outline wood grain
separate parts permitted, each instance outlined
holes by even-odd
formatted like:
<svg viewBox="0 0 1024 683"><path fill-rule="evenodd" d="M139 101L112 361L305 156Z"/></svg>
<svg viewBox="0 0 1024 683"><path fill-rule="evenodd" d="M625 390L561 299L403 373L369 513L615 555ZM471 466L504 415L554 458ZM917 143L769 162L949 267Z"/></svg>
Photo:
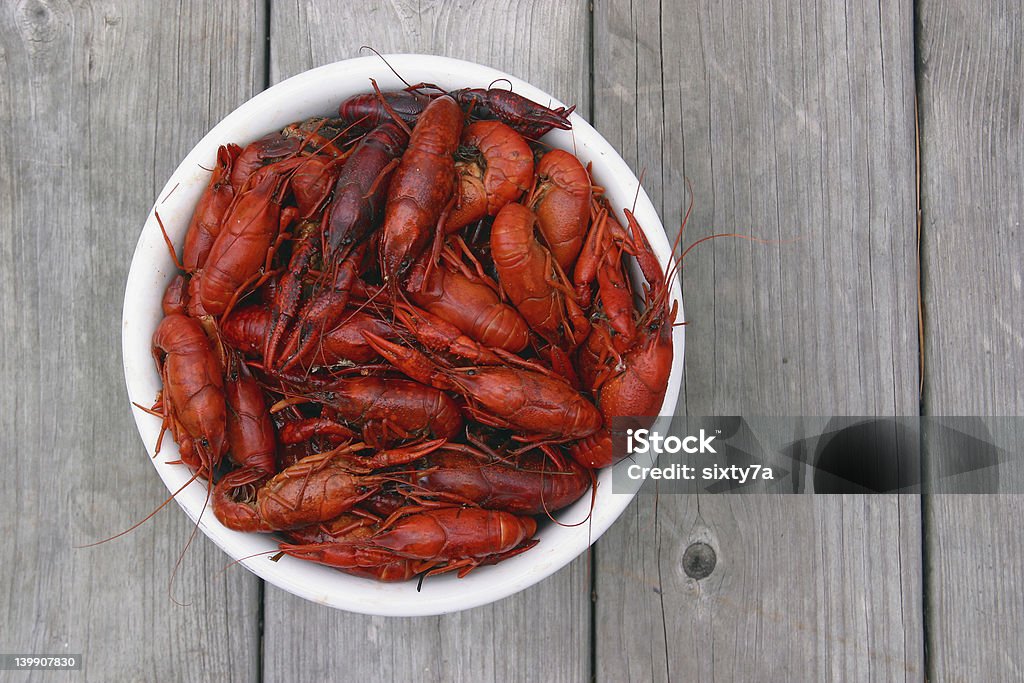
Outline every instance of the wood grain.
<svg viewBox="0 0 1024 683"><path fill-rule="evenodd" d="M347 679L434 680L526 680L581 681L590 678L590 573L586 556L535 587L492 605L438 618L390 619L347 614L315 605L269 587L266 594L265 675L268 680L321 680L341 674ZM519 76L568 102L588 102L588 19L584 3L547 0L543 2L484 3L398 2L337 5L302 2L275 2L272 7L270 75L274 82L321 64L368 54L358 48L367 44L381 52L439 54L483 63Z"/></svg>
<svg viewBox="0 0 1024 683"><path fill-rule="evenodd" d="M251 95L262 67L255 29L263 21L258 11L198 2L174 6L118 1L69 4L35 1L4 4L0 16L0 200L0 380L5 388L0 399L0 489L10 512L0 515L0 528L8 545L0 572L6 614L0 627L0 642L6 652L85 655L82 678L97 680L254 680L258 670L258 582L244 571L220 573L228 558L200 535L187 551L169 592L192 606L176 607L167 592L175 564L193 529L175 505L124 538L93 548L74 547L105 538L147 516L168 494L150 465L130 414L120 361L120 314L129 264L143 221L159 190L177 163L213 123Z"/></svg>
<svg viewBox="0 0 1024 683"><path fill-rule="evenodd" d="M362 44L387 52L426 52L474 60L521 76L579 107L639 173L672 235L678 230L692 181L695 199L686 242L717 232L738 232L782 244L719 239L694 250L684 268L688 352L681 408L692 414L917 414L918 373L914 150L915 48L922 159L925 414L1020 415L1024 407L1021 236L1024 154L1024 14L1018 4L947 2L877 4L656 2L574 1L332 3L297 0L248 3L20 0L0 7L0 409L0 532L9 543L0 574L6 617L0 625L0 650L85 656L84 680L590 680L1015 680L1023 676L1020 592L1024 547L1013 528L1024 507L1016 497L934 496L922 509L913 497L641 496L588 556L526 592L486 607L438 618L388 619L345 614L266 588L200 535L174 569L193 529L173 504L130 535L92 549L75 547L113 535L147 515L166 496L135 434L117 354L124 281L143 218L178 161L213 124L264 86L320 64L361 55ZM715 553L715 568L704 579L687 576L686 550L699 542Z"/></svg>
<svg viewBox="0 0 1024 683"><path fill-rule="evenodd" d="M687 243L719 231L782 242L768 245L735 239L714 240L691 253L683 268L687 331L683 404L690 415L916 414L918 373L916 316L913 13L909 2L835 7L794 2L736 6L691 1L674 4L604 2L595 4L594 123L639 172L670 233L677 232L687 203L686 180L693 184L694 208L686 229ZM920 680L923 674L920 508L915 497L642 496L597 546L596 663L598 680ZM683 554L696 541L710 545L719 560L711 576L697 581L683 572Z"/></svg>
<svg viewBox="0 0 1024 683"><path fill-rule="evenodd" d="M919 3L919 82L922 143L923 274L926 308L924 412L931 415L1024 415L1024 300L1021 262L1024 149L1024 47L1024 12L1018 2L988 3L984 9L969 3ZM1021 628L1024 612L1019 596L1024 565L1024 550L1016 522L1024 513L1024 504L1017 496L931 496L925 509L928 592L930 680L1014 680L1024 676ZM1003 490L1020 490L1023 480L1007 481L1004 469Z"/></svg>

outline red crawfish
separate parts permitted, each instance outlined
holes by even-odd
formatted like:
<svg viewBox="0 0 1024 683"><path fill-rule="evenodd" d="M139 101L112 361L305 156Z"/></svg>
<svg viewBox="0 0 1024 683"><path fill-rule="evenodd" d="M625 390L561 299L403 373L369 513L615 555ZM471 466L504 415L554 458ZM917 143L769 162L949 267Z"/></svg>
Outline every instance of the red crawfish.
<svg viewBox="0 0 1024 683"><path fill-rule="evenodd" d="M395 317L418 342L432 351L445 354L474 364L489 365L501 364L502 360L495 352L462 333L456 326L439 317L403 301L399 300L393 303ZM372 330L365 330L372 333L387 337ZM390 338L398 338L397 334Z"/></svg>
<svg viewBox="0 0 1024 683"><path fill-rule="evenodd" d="M324 334L335 327L341 321L351 296L352 287L359 279L367 246L365 242L357 247L340 263L336 265L328 276L328 280L319 287L297 313L292 329L283 348L282 356L288 359L280 369L286 371L295 366L318 347Z"/></svg>
<svg viewBox="0 0 1024 683"><path fill-rule="evenodd" d="M299 224L288 267L278 278L270 304L271 319L269 328L265 332L263 347L264 364L268 367L273 367L278 347L284 335L288 332L300 303L303 292L303 283L312 262L317 254L320 234L318 221L305 221Z"/></svg>
<svg viewBox="0 0 1024 683"><path fill-rule="evenodd" d="M365 516L352 512L348 512L328 521L286 531L284 535L294 543L311 543L330 542L343 540L351 534L355 529L366 529L372 534L377 521L371 515Z"/></svg>
<svg viewBox="0 0 1024 683"><path fill-rule="evenodd" d="M568 117L576 107L550 109L509 90L472 88L452 91L446 94L453 99L472 117L483 119L499 119L521 135L535 139L542 136L553 128L567 130L572 127ZM387 120L396 115L408 125L414 125L424 110L433 99L441 96L441 89L429 84L421 84L404 90L354 96L344 101L339 107L339 120L364 130Z"/></svg>
<svg viewBox="0 0 1024 683"><path fill-rule="evenodd" d="M361 332L368 331L388 339L398 339L399 332L393 323L376 317L367 312L349 308L344 311L341 322L322 336L318 344L308 346L308 352L298 358L297 365L306 369L322 366L365 364L379 358L378 354L366 344ZM221 326L222 335L227 344L253 359L262 359L263 346L271 328L272 313L266 307L254 305L237 309L230 314ZM274 368L266 367L269 372Z"/></svg>
<svg viewBox="0 0 1024 683"><path fill-rule="evenodd" d="M387 176L395 168L408 140L408 136L397 124L386 122L376 127L362 138L346 161L335 183L332 202L324 221L325 255L328 263L345 257L354 245L360 242L381 223L388 186Z"/></svg>
<svg viewBox="0 0 1024 683"><path fill-rule="evenodd" d="M342 165L341 160L318 155L298 159L290 176L289 187L297 205L299 218L304 221L318 216L330 197Z"/></svg>
<svg viewBox="0 0 1024 683"><path fill-rule="evenodd" d="M237 531L269 531L302 527L331 520L350 510L359 502L375 492L393 476L356 474L352 468L353 459L364 444L353 444L324 453L311 455L288 467L242 498L236 496L248 484L241 475L229 487L216 487L213 507L218 519L226 526ZM440 440L417 445L414 449L402 449L404 458L422 457L441 444ZM251 474L252 470L237 470L235 474L239 472Z"/></svg>
<svg viewBox="0 0 1024 683"><path fill-rule="evenodd" d="M389 551L356 547L355 542L368 540L377 530L376 525L368 518L346 513L328 522L283 533L293 545L330 544L335 548L333 554L325 554L324 559L331 558L328 564L346 573L385 582L406 581L425 570L422 562L395 557ZM347 544L344 550L341 544Z"/></svg>
<svg viewBox="0 0 1024 683"><path fill-rule="evenodd" d="M188 292L189 280L185 275L178 273L171 281L165 291L161 301L161 307L165 316L176 314L185 314L187 309L189 298Z"/></svg>
<svg viewBox="0 0 1024 683"><path fill-rule="evenodd" d="M535 235L536 216L526 207L515 203L504 206L495 219L490 236L491 252L502 289L519 312L534 330L552 345L564 348L574 348L583 342L590 330L589 323L564 275L549 250L539 243Z"/></svg>
<svg viewBox="0 0 1024 683"><path fill-rule="evenodd" d="M228 525L239 525L238 512L234 505L235 499L249 497L278 471L278 446L276 434L263 391L246 367L237 357L233 356L226 376L227 426L230 459L239 467L221 478L216 484L212 498L214 513Z"/></svg>
<svg viewBox="0 0 1024 683"><path fill-rule="evenodd" d="M337 380L314 391L307 391L284 403L312 402L330 407L342 420L361 431L364 439L372 445L391 444L402 441L412 441L430 438L450 439L458 433L462 426L461 413L452 399L438 389L408 380L374 377L356 377ZM282 432L281 437L284 441L302 440L302 436L314 436L318 428L323 428L324 423L314 418L308 422L303 421L289 426L289 434Z"/></svg>
<svg viewBox="0 0 1024 683"><path fill-rule="evenodd" d="M550 441L579 439L595 432L602 426L602 418L597 409L561 377L533 369L522 369L504 366L479 366L456 368L444 368L433 363L417 351L388 341L367 332L365 338L383 357L413 379L446 390L456 391L466 397L470 403L465 410L477 420L489 426L516 430L522 440L546 440Z"/></svg>
<svg viewBox="0 0 1024 683"><path fill-rule="evenodd" d="M450 497L452 501L468 502L490 509L498 509L521 515L536 515L554 512L575 502L589 489L592 479L590 472L570 458L558 463L536 448L507 461L481 453L474 453L475 449L457 444L449 444L423 459L422 465L411 477L415 485L408 488L410 497L430 498L434 494L442 494L441 498Z"/></svg>
<svg viewBox="0 0 1024 683"><path fill-rule="evenodd" d="M295 545L281 544L280 549L289 555L343 568L355 563L363 567L372 560L382 564L403 558L423 563L419 570L429 569L428 575L454 571L461 577L478 566L499 561L524 551L537 543L531 539L536 530L536 522L530 517L520 517L504 511L452 507L400 513L393 522L384 524L381 530L362 540Z"/></svg>
<svg viewBox="0 0 1024 683"><path fill-rule="evenodd" d="M255 185L240 194L224 221L221 231L212 247L200 280L199 297L205 310L212 315L220 315L240 296L244 287L254 281L261 268L269 261L268 252L279 230L282 216L280 191L285 178L266 168L254 179Z"/></svg>
<svg viewBox="0 0 1024 683"><path fill-rule="evenodd" d="M288 137L278 132L273 132L247 145L237 157L230 173L230 182L236 193L242 190L251 176L260 168L274 161L290 157L297 154L302 145L302 140L295 137Z"/></svg>
<svg viewBox="0 0 1024 683"><path fill-rule="evenodd" d="M344 149L349 137L346 130L337 128L338 121L323 117L313 117L287 125L281 132L282 136L301 139L303 151L326 157L343 158L347 155L348 151Z"/></svg>
<svg viewBox="0 0 1024 683"><path fill-rule="evenodd" d="M616 417L634 416L650 418L657 415L664 401L673 359L672 329L677 312L676 304L669 307L669 282L634 216L627 210L626 215L632 233L631 248L649 286L645 292L645 310L641 313L632 308L603 313L604 317L627 317L632 324L605 322L596 323L585 345L580 349L578 363L582 376L594 395L607 425ZM604 467L615 462L610 434L603 430L569 448L573 457L583 464L592 467ZM635 329L632 339L617 331ZM602 300L610 298L604 286L599 289Z"/></svg>
<svg viewBox="0 0 1024 683"><path fill-rule="evenodd" d="M591 215L591 181L588 172L574 155L559 149L553 149L544 154L537 166L537 183L526 203L536 214L538 227L548 247L564 274L570 274L583 245Z"/></svg>
<svg viewBox="0 0 1024 683"><path fill-rule="evenodd" d="M241 152L241 148L233 144L219 146L216 163L210 182L197 204L186 233L182 255L182 264L186 272L193 273L202 268L211 249L219 233L223 219L235 195L235 190L230 181L233 164Z"/></svg>
<svg viewBox="0 0 1024 683"><path fill-rule="evenodd" d="M351 250L379 225L388 187L387 176L396 165L407 140L406 133L393 123L385 123L364 136L347 158L333 185L332 203L323 218L322 226L305 228L288 267L281 279L280 291L273 304L274 322L265 344L264 356L267 366L274 366L281 340L289 333L287 345L291 357L283 369L293 367L318 347L325 331L332 329L341 318L362 258L362 250L349 259ZM306 306L297 313L301 284L317 251L315 237L321 239L326 272Z"/></svg>
<svg viewBox="0 0 1024 683"><path fill-rule="evenodd" d="M227 449L226 408L221 367L208 338L197 321L184 315L174 314L165 317L158 326L152 339L152 352L164 386L158 401L164 419L163 430L170 428L175 439L182 448L182 456L186 463L198 468L201 476L208 476L220 461ZM190 451L195 454L196 460L189 459Z"/></svg>
<svg viewBox="0 0 1024 683"><path fill-rule="evenodd" d="M397 288L398 279L404 275L438 229L443 214L451 201L455 185L454 154L458 147L463 125L463 114L451 97L443 96L431 101L418 118L409 140L408 146L392 178L387 198L380 248L380 266L382 275L392 288Z"/></svg>
<svg viewBox="0 0 1024 683"><path fill-rule="evenodd" d="M498 121L478 121L467 126L457 154L456 167L459 180L456 203L445 225L445 231L450 233L458 230L487 216L494 216L507 203L518 200L530 187L534 178L533 153L526 141L508 126Z"/></svg>
<svg viewBox="0 0 1024 683"><path fill-rule="evenodd" d="M594 199L591 204L592 222L573 269L572 279L577 299L583 309L589 308L592 300L592 285L597 280L598 272L613 244L622 244L630 240L624 230L606 207Z"/></svg>
<svg viewBox="0 0 1024 683"><path fill-rule="evenodd" d="M511 306L501 301L496 291L485 282L460 271L450 269L443 264L428 270L426 257L416 263L411 274L408 295L412 302L434 315L452 324L467 336L485 347L500 348L513 352L519 352L526 348L529 341L529 328L525 319Z"/></svg>
<svg viewBox="0 0 1024 683"><path fill-rule="evenodd" d="M228 454L232 462L240 468L260 470L268 477L277 471L277 437L263 389L251 374L245 364L233 353L225 380L225 393L227 409L227 432L229 448Z"/></svg>
<svg viewBox="0 0 1024 683"><path fill-rule="evenodd" d="M471 117L499 119L525 137L537 139L554 128L565 130L571 129L571 124L568 118L576 107L550 109L510 90L495 88L470 88L453 91L452 95L468 112Z"/></svg>

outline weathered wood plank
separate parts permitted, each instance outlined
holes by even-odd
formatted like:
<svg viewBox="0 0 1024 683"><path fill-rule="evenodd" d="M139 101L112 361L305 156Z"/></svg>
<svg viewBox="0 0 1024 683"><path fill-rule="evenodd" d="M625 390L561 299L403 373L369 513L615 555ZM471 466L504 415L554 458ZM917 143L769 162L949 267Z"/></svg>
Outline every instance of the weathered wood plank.
<svg viewBox="0 0 1024 683"><path fill-rule="evenodd" d="M688 242L715 232L735 232L787 242L776 246L720 239L693 251L684 267L687 338L684 404L688 414L917 414L917 382L912 9L910 3L831 5L795 2L739 5L689 1L675 4L600 2L595 6L594 122L637 170L646 169L645 184L672 235L678 228L686 203L685 178L693 183L696 204L687 229ZM598 680L921 680L923 673L920 512L917 499L904 497L644 496L597 545L596 664ZM701 581L687 576L681 562L687 547L700 541L717 552L717 567Z"/></svg>
<svg viewBox="0 0 1024 683"><path fill-rule="evenodd" d="M975 4L924 1L919 6L918 56L922 146L923 276L926 310L924 411L931 415L1024 415L1024 298L1022 294L1021 217L1024 206L1024 87L1024 12L1018 2ZM1014 680L1024 675L1022 630L1024 607L1019 599L1024 553L1016 521L1024 514L1024 504L1017 496L932 496L926 503L925 534L928 583L929 680ZM1020 490L1021 480L1007 481L1004 469L1002 485L1009 490Z"/></svg>
<svg viewBox="0 0 1024 683"><path fill-rule="evenodd" d="M200 535L192 544L177 573L172 594L192 606L175 607L167 590L179 554L193 530L175 505L127 537L96 548L77 549L73 546L102 539L141 519L164 499L167 493L148 463L129 411L120 360L120 313L128 267L141 225L160 188L184 154L210 126L262 85L262 21L259 10L207 2L167 5L121 1L69 4L37 1L4 4L0 16L0 260L0 372L0 491L7 502L0 524L8 548L0 568L0 588L6 611L0 630L4 651L84 654L86 680L255 680L258 670L258 581L242 570L219 573L229 559Z"/></svg>
<svg viewBox="0 0 1024 683"><path fill-rule="evenodd" d="M268 587L265 605L265 673L267 680L321 680L344 671L346 679L441 680L528 680L581 681L590 677L590 577L586 557L535 587L493 605L439 618L396 619L372 618L330 610ZM513 73L569 102L587 103L589 54L586 10L583 2L415 3L403 0L386 5L274 2L271 19L271 80L275 82L309 68L345 58L360 56L359 47L368 44L381 52L435 53L475 61ZM558 655L550 645L559 642Z"/></svg>

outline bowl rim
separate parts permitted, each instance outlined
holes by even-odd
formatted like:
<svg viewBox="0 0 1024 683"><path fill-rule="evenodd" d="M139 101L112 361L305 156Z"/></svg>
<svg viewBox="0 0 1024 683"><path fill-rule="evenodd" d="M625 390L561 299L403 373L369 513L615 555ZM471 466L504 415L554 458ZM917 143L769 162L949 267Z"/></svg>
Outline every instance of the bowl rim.
<svg viewBox="0 0 1024 683"><path fill-rule="evenodd" d="M619 517L635 496L641 481L628 493L612 492L613 470L636 463L649 467L654 457L638 456L598 472L594 507L589 522L572 528L548 523L538 532L539 546L497 565L478 568L461 580L449 574L430 578L421 593L416 591L415 581L387 584L352 576L329 568L286 556L276 563L263 557L277 549L272 535L238 533L223 527L207 509L208 492L204 481L187 482L191 475L186 466L169 464L178 457L177 445L167 437L158 456L154 454L160 420L138 407L153 402L160 381L149 352L151 335L162 316L160 297L175 271L154 216L159 212L173 242L179 250L194 205L209 179L209 168L220 144L244 144L311 114L302 113L329 100L335 109L358 78L369 91L372 76L383 90L399 88L403 85L379 57L358 57L316 67L291 77L259 93L223 118L198 142L175 169L150 210L136 246L126 284L122 316L122 358L131 411L150 459L170 493L182 489L174 499L205 535L240 564L264 580L284 590L317 603L364 614L384 616L426 616L453 612L493 603L542 581L584 553ZM670 262L671 246L658 214L633 172L608 141L577 113L572 114L573 131L551 131L543 141L573 151L586 164L589 160L617 211L635 201L634 212L663 268ZM387 54L383 58L410 82L429 80L445 88L482 87L506 79L514 91L551 107L566 106L552 96L521 79L485 65L437 55ZM685 342L683 325L673 328L673 361L659 426L675 412L681 388ZM590 505L590 495L555 515L563 525L584 520ZM670 293L682 316L681 285L677 274L670 282ZM329 115L331 109L323 106L316 114Z"/></svg>

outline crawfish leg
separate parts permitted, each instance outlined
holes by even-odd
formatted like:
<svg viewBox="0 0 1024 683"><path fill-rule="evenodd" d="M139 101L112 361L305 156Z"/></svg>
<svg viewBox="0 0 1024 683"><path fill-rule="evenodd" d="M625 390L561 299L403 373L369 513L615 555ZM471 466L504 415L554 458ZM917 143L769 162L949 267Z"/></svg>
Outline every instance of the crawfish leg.
<svg viewBox="0 0 1024 683"><path fill-rule="evenodd" d="M450 563L427 572L427 576L437 575L454 571L458 571L457 578L463 578L474 569L478 567L496 564L504 560L522 553L532 548L538 543L540 539L530 539L519 546L503 553L499 553L481 558L466 558Z"/></svg>
<svg viewBox="0 0 1024 683"><path fill-rule="evenodd" d="M294 317L299 305L303 280L316 253L317 240L313 239L316 226L310 227L308 223L302 231L301 241L294 251L287 270L280 279L271 310L271 331L266 337L264 352L264 365L270 369L277 358L276 351Z"/></svg>
<svg viewBox="0 0 1024 683"><path fill-rule="evenodd" d="M431 252L431 257L427 264L426 271L426 275L423 282L427 282L433 269L440 263L441 255L445 245L446 239L444 228L448 216L455 204L457 197L453 194L442 211L438 220L435 231Z"/></svg>

